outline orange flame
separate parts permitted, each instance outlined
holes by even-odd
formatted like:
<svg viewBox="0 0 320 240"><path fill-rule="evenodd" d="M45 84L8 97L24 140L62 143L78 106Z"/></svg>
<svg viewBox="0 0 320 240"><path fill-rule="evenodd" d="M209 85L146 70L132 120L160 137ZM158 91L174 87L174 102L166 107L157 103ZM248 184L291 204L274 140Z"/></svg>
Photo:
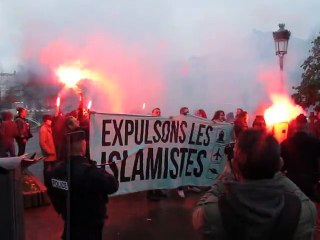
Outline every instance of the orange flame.
<svg viewBox="0 0 320 240"><path fill-rule="evenodd" d="M301 113L304 113L303 109L299 106L294 104L294 103L288 96L284 95L277 94L273 94L272 93L271 98L273 105L267 109L265 110L264 115L265 120L268 127L270 129L276 124L282 122L286 122L288 123Z"/></svg>
<svg viewBox="0 0 320 240"><path fill-rule="evenodd" d="M80 80L84 78L84 77L80 69L75 67L61 66L56 70L56 73L59 78L59 81L65 84L66 87L71 88L75 88Z"/></svg>

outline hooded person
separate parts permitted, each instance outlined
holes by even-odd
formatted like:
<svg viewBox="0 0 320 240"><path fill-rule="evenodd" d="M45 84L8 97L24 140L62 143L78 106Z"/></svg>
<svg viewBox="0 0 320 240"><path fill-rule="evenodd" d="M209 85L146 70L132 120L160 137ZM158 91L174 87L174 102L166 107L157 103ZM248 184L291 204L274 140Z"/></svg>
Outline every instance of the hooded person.
<svg viewBox="0 0 320 240"><path fill-rule="evenodd" d="M240 134L234 150L234 159L226 167L223 173L219 176L217 181L198 203L193 214L193 224L196 229L200 231L204 239L260 239L258 240L285 239L313 239L313 235L316 219L316 210L314 205L310 199L292 182L279 171L282 164L280 156L280 147L278 142L273 136L257 130L246 130Z"/></svg>

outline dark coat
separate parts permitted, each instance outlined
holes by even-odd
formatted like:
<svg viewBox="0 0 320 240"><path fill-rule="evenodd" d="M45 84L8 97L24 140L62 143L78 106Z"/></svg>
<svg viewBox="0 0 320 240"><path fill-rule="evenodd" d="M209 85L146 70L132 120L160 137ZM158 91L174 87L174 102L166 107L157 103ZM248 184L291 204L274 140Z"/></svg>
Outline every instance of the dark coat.
<svg viewBox="0 0 320 240"><path fill-rule="evenodd" d="M312 199L314 199L314 186L319 179L320 174L319 170L320 150L320 140L314 137L307 133L303 132L296 132L290 137L281 143L281 155L284 161L284 165L282 170L286 173L287 177L295 183L306 195Z"/></svg>
<svg viewBox="0 0 320 240"><path fill-rule="evenodd" d="M27 119L23 118L19 117L16 117L15 122L17 126L18 130L18 136L16 137L17 141L22 140L27 140L33 136L31 132L29 123Z"/></svg>
<svg viewBox="0 0 320 240"><path fill-rule="evenodd" d="M4 121L2 122L0 127L1 135L0 141L2 146L3 146L6 148L14 144L14 140L18 135L18 129L16 123L10 120L11 121Z"/></svg>
<svg viewBox="0 0 320 240"><path fill-rule="evenodd" d="M60 162L60 163L45 175L45 183L48 189L48 193L52 201L53 206L58 213L62 215L63 219L66 219L67 213L67 190L71 187L70 193L71 198L70 203L70 215L71 225L91 226L103 224L106 217L106 204L108 201L108 195L118 191L118 182L115 177L104 170L90 164L85 157L77 156L72 156L70 170L71 168L71 184L68 184L67 173L67 161Z"/></svg>

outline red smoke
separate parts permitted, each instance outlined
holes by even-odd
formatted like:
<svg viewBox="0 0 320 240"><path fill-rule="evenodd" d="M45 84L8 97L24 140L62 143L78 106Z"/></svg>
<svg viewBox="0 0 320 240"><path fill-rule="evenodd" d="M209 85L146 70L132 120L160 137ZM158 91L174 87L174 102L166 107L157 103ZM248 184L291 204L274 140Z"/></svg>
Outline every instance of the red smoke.
<svg viewBox="0 0 320 240"><path fill-rule="evenodd" d="M141 48L137 46L127 46L119 41L105 37L101 35L92 36L85 44L75 44L71 42L60 40L52 42L40 52L40 59L41 63L50 68L53 75L60 66L76 66L82 70L91 73L85 76L91 82L85 87L90 87L87 92L85 97L92 99L92 110L100 112L135 113L149 113L153 107L161 105L163 88L161 82L163 82L161 74L162 70L150 61L150 56ZM145 102L148 107L147 112L141 112L141 104ZM162 59L157 59L158 63Z"/></svg>

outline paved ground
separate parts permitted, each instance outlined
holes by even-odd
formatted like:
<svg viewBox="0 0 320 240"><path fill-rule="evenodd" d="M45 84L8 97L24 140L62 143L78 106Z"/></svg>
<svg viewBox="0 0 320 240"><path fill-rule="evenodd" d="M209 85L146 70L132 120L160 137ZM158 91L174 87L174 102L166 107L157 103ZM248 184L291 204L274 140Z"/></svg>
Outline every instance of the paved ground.
<svg viewBox="0 0 320 240"><path fill-rule="evenodd" d="M109 218L106 222L104 229L104 239L113 240L162 240L166 239L173 240L195 240L199 237L193 229L191 219L191 214L195 203L202 194L189 193L186 199L179 199L173 190L168 198L157 202L147 200L144 192L115 197L111 198L108 206ZM51 206L44 206L25 210L25 230L26 240L54 240L59 239L63 226L63 224L59 216L56 214Z"/></svg>
<svg viewBox="0 0 320 240"><path fill-rule="evenodd" d="M106 222L104 229L104 239L113 240L162 240L166 239L171 240L196 240L200 238L193 229L191 219L192 210L195 204L203 193L194 193L188 192L185 199L179 198L174 190L169 192L167 198L156 202L147 200L145 192L130 194L111 198L108 205L109 213L109 218ZM51 205L35 208L25 209L25 232L26 240L56 240L60 237L63 226L62 220L54 211ZM27 146L27 153L39 152L38 141L38 134L34 132L34 136ZM43 179L42 174L42 162L29 167L29 170L41 180Z"/></svg>

